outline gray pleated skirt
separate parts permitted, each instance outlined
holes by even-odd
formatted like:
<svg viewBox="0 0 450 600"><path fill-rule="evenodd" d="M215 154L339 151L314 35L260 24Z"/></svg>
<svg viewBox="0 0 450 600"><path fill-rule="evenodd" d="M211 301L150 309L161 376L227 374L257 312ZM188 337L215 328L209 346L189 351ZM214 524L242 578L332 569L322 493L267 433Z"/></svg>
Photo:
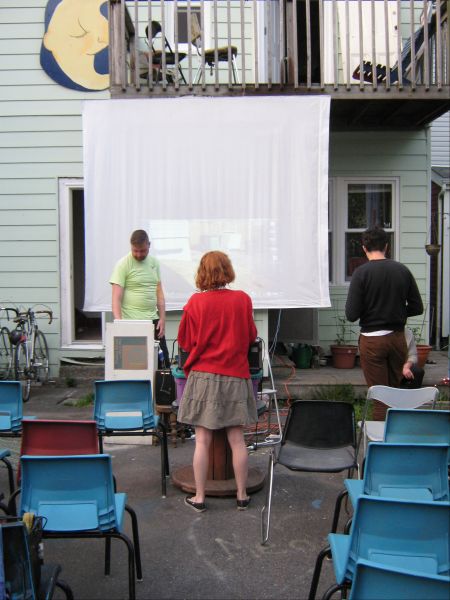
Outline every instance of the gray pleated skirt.
<svg viewBox="0 0 450 600"><path fill-rule="evenodd" d="M257 422L256 404L251 380L204 372L191 371L188 377L178 412L177 420L182 423L204 427L212 430L235 426L247 426Z"/></svg>

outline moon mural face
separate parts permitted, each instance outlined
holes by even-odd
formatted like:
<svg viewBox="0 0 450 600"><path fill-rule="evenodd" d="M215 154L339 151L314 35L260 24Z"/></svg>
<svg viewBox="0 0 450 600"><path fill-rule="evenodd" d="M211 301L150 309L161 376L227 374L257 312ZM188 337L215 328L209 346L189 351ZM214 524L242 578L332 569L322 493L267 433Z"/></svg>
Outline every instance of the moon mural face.
<svg viewBox="0 0 450 600"><path fill-rule="evenodd" d="M109 88L108 49L109 38L107 12L107 2L103 0L49 0L46 7L45 16L45 32L42 43L40 56L42 69L55 81L62 86L82 91L99 91Z"/></svg>

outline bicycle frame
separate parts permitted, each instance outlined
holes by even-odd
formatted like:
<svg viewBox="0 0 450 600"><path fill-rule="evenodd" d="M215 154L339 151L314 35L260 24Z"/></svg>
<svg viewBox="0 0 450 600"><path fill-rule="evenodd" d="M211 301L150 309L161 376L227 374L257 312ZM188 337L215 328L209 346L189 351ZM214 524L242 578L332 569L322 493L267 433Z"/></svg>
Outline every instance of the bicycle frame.
<svg viewBox="0 0 450 600"><path fill-rule="evenodd" d="M48 377L48 346L44 335L39 329L36 317L37 314L47 314L49 318L49 325L53 320L52 311L48 310L33 311L31 308L25 312L19 313L15 321L17 326L11 337L13 337L12 341L15 345L15 358L14 362L15 378L24 381L22 398L24 402L28 401L30 394L32 381L38 381L45 382Z"/></svg>

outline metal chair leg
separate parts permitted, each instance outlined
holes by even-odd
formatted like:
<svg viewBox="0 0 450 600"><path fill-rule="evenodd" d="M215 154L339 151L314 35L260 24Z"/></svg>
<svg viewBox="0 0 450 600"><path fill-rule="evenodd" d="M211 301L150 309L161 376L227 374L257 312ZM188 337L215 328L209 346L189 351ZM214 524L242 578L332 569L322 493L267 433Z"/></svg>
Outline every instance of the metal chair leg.
<svg viewBox="0 0 450 600"><path fill-rule="evenodd" d="M136 573L136 577L138 581L142 581L142 569L140 549L139 533L138 528L138 523L136 514L133 508L126 504L125 508L131 517L132 527L133 540L135 559Z"/></svg>
<svg viewBox="0 0 450 600"><path fill-rule="evenodd" d="M268 473L268 485L265 504L261 511L261 545L265 545L267 542L269 537L270 523L271 510L272 492L273 484L274 460L274 452L272 448L269 456ZM267 522L265 523L264 515L267 511Z"/></svg>
<svg viewBox="0 0 450 600"><path fill-rule="evenodd" d="M338 525L341 507L343 498L348 496L348 491L345 489L338 494L336 501L332 524L331 533L336 533Z"/></svg>
<svg viewBox="0 0 450 600"><path fill-rule="evenodd" d="M120 539L127 545L128 551L128 567L129 589L129 600L136 600L135 579L135 554L133 544L129 538L125 534L121 533L110 533L108 537L114 537Z"/></svg>
<svg viewBox="0 0 450 600"><path fill-rule="evenodd" d="M308 600L315 600L316 596L317 589L322 567L323 561L326 557L331 558L331 552L330 545L321 550L317 557L312 579L309 593Z"/></svg>
<svg viewBox="0 0 450 600"><path fill-rule="evenodd" d="M64 580L59 579L55 582L55 586L62 590L64 592L66 600L74 600L74 598L72 590L70 587Z"/></svg>
<svg viewBox="0 0 450 600"><path fill-rule="evenodd" d="M344 589L343 585L337 584L333 584L333 585L329 587L323 595L321 600L330 600L334 593L340 590L341 592L341 598L343 598L342 592Z"/></svg>
<svg viewBox="0 0 450 600"><path fill-rule="evenodd" d="M14 479L13 469L11 464L9 460L7 458L3 457L1 460L5 465L7 469L8 473L8 480L9 484L10 494L13 494L15 490Z"/></svg>

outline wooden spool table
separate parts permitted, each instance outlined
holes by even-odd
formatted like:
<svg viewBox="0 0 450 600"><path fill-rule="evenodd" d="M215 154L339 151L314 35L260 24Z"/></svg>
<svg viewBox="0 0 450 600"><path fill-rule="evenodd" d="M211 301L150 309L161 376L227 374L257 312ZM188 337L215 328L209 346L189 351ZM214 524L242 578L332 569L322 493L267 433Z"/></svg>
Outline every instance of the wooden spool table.
<svg viewBox="0 0 450 600"><path fill-rule="evenodd" d="M209 467L206 485L206 495L222 497L229 496L235 496L237 491L232 464L232 456L231 449L228 442L225 429L213 430L213 437L209 452ZM185 492L195 494L196 490L192 464L180 468L172 473L172 480L174 485L180 488ZM251 467L248 472L247 489L247 493L252 493L257 491L263 487L265 478L265 474L261 472L259 468Z"/></svg>

